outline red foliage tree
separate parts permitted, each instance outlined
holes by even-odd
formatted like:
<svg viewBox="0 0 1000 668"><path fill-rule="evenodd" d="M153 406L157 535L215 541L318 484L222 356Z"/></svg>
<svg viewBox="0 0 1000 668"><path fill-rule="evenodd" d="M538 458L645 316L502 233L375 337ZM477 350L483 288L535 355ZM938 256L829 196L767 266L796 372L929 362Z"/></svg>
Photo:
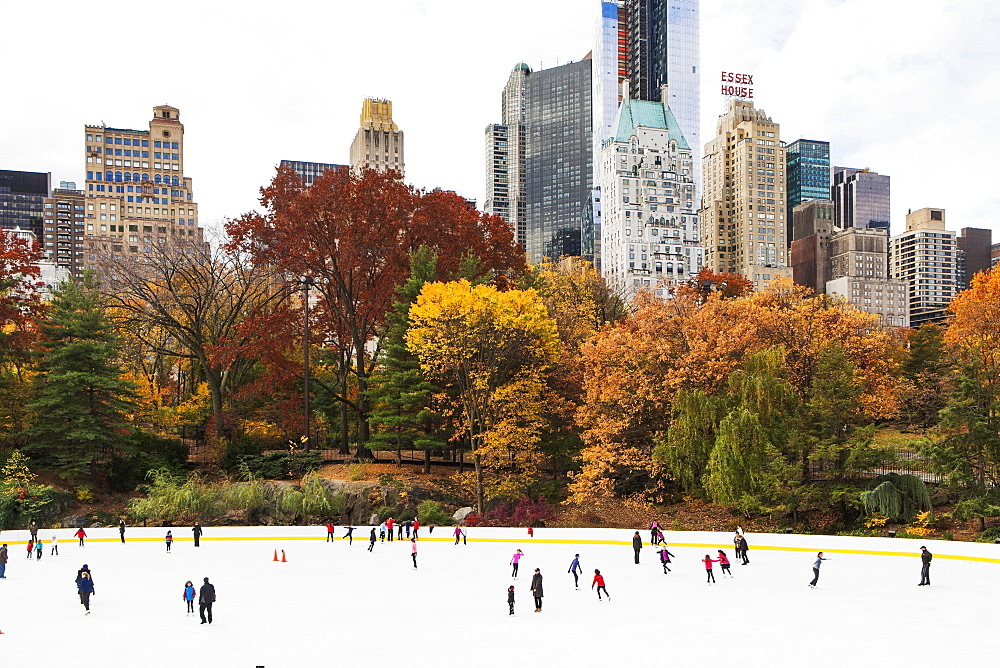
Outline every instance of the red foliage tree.
<svg viewBox="0 0 1000 668"><path fill-rule="evenodd" d="M359 442L363 448L369 436L368 419L369 412L368 383L378 356L378 348L368 345L375 340L393 303L396 289L409 275L409 253L424 244L436 250L441 268L456 271L465 256L473 256L481 262L483 271L516 272L524 267L509 227L501 220L479 214L453 193L441 192L421 193L403 183L398 172L329 170L307 188L291 169L279 169L271 184L260 191L265 214L249 213L227 223L231 246L249 254L254 263L276 267L292 276L309 278L319 295L316 323L327 339L334 339L352 351L351 370L357 381L357 394L351 406L359 415Z"/></svg>
<svg viewBox="0 0 1000 668"><path fill-rule="evenodd" d="M42 257L37 242L33 243L21 238L6 230L0 228L0 356L7 359L24 354L28 351L30 343L36 335L35 322L44 310L39 293L39 268L35 265Z"/></svg>

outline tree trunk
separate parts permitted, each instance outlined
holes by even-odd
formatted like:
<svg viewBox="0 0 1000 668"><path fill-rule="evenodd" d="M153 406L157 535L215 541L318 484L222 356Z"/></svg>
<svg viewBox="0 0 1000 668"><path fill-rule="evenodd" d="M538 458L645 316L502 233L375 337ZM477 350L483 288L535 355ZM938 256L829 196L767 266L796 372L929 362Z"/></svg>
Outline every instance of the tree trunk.
<svg viewBox="0 0 1000 668"><path fill-rule="evenodd" d="M340 453L346 455L350 455L349 440L349 408L346 402L347 386L346 370L342 375L341 388L341 394L342 400L340 403Z"/></svg>
<svg viewBox="0 0 1000 668"><path fill-rule="evenodd" d="M222 407L222 386L221 379L218 374L206 365L204 368L206 380L209 387L213 414L213 424L216 436L223 436L224 426Z"/></svg>
<svg viewBox="0 0 1000 668"><path fill-rule="evenodd" d="M484 505L483 474L481 459L481 455L475 452L474 457L476 478L477 502L477 512L482 518Z"/></svg>
<svg viewBox="0 0 1000 668"><path fill-rule="evenodd" d="M424 459L423 474L431 474L431 449L425 449L424 454Z"/></svg>

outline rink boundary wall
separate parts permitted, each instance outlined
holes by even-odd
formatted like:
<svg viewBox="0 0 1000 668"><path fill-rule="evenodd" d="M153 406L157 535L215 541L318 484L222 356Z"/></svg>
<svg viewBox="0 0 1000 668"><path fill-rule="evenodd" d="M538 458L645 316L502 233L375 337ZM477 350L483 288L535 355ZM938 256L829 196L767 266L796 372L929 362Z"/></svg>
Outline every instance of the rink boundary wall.
<svg viewBox="0 0 1000 668"><path fill-rule="evenodd" d="M1000 546L992 544L901 538L876 538L796 534L764 534L746 533L751 555L757 551L814 552L899 557L919 557L919 546L927 545L937 559L941 559L1000 564ZM610 545L630 547L633 530L609 529L535 529L536 537L528 537L524 528L474 528L467 528L469 543L503 543L523 545L534 543L574 545ZM326 541L325 526L269 527L220 527L206 526L201 541L207 544L224 541L262 541L273 542L310 540ZM666 531L667 544L672 548L732 549L731 533ZM191 527L129 527L126 532L126 542L163 542L166 530L189 534ZM43 546L49 547L53 533L59 538L59 544L67 548L76 546L77 539L68 534L72 529L51 529L39 528ZM117 527L90 529L86 543L120 543ZM420 542L454 543L453 527L440 526L438 535L428 536L422 526ZM7 530L0 534L0 543L7 543L8 547L27 544L28 530ZM371 526L355 528L354 539L367 544ZM186 535L176 535L173 543L193 543L193 537ZM343 541L344 526L338 526L336 541ZM649 547L647 531L641 531L644 547Z"/></svg>

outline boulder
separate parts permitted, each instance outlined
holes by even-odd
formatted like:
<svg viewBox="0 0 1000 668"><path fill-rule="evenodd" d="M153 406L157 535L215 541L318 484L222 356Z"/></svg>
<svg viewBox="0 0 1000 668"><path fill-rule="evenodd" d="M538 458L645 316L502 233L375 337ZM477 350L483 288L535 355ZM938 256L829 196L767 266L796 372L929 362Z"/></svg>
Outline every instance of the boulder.
<svg viewBox="0 0 1000 668"><path fill-rule="evenodd" d="M453 519L457 522L461 522L465 520L467 516L473 513L473 507L464 507L457 509L453 515Z"/></svg>

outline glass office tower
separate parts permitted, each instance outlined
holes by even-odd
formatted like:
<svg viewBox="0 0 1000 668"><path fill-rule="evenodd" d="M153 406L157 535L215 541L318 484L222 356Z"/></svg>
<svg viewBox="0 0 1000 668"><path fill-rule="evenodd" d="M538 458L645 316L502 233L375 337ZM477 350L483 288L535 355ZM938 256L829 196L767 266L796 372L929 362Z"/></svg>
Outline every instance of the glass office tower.
<svg viewBox="0 0 1000 668"><path fill-rule="evenodd" d="M890 176L876 173L866 168L862 169L834 167L832 171L831 197L835 207L835 225L841 228L857 227L862 228L874 228L888 230L890 222Z"/></svg>
<svg viewBox="0 0 1000 668"><path fill-rule="evenodd" d="M583 229L592 194L593 161L591 101L592 79L590 58L581 61L534 72L526 80L524 99L526 140L525 144L526 256L529 262L538 264L545 256L556 260L563 256L581 256L583 237L592 237L592 230L585 235Z"/></svg>
<svg viewBox="0 0 1000 668"><path fill-rule="evenodd" d="M788 144L786 148L786 170L787 214L788 228L787 239L793 240L791 211L801 203L811 200L828 200L830 196L830 142L801 139Z"/></svg>
<svg viewBox="0 0 1000 668"><path fill-rule="evenodd" d="M51 174L10 170L0 170L0 227L7 229L18 228L32 232L39 241L43 239L43 202L49 195L51 183Z"/></svg>

